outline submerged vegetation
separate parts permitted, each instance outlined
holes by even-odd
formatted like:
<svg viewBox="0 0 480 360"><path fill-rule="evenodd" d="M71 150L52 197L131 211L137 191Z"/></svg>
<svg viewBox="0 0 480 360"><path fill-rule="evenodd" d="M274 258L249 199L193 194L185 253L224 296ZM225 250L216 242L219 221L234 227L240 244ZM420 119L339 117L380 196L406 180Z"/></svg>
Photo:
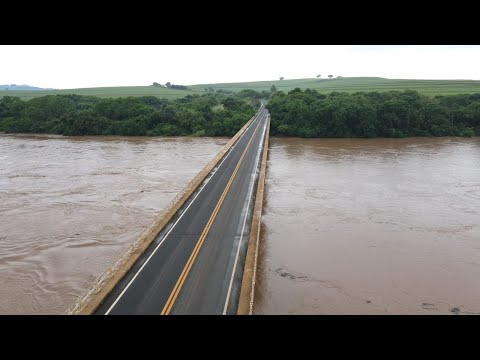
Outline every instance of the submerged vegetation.
<svg viewBox="0 0 480 360"><path fill-rule="evenodd" d="M0 101L0 131L19 133L45 133L69 135L100 135L171 136L233 136L255 112L259 105L258 96L237 97L215 93L206 95L191 95L172 101L151 96L101 99L97 97L76 95L50 95L25 101L17 97L3 97Z"/></svg>
<svg viewBox="0 0 480 360"><path fill-rule="evenodd" d="M398 137L421 136L469 136L480 135L480 93L431 97L422 95L415 91L365 92L349 93L333 92L327 95L310 89L303 91L298 88L287 93L277 92L273 95L267 106L271 114L271 135L307 137L330 137L334 138L353 137Z"/></svg>

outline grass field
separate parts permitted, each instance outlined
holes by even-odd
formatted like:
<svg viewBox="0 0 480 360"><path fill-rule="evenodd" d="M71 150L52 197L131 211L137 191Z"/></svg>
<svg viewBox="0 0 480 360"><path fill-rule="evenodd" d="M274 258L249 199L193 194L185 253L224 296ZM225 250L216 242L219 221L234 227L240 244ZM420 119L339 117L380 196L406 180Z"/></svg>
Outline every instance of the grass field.
<svg viewBox="0 0 480 360"><path fill-rule="evenodd" d="M238 91L244 89L253 89L258 91L269 90L272 85L275 85L278 90L285 91L289 91L297 87L304 89L308 88L315 89L320 92L327 93L334 91L356 92L359 91L377 91L381 92L386 91L411 89L427 95L434 95L441 94L445 95L454 94L460 94L480 92L480 81L466 80L401 80L380 78L376 78L356 77L358 78L322 79L305 79L283 80L242 83L210 84L204 84L191 86L192 89L202 89L206 87L211 87L216 90L221 89L225 90Z"/></svg>
<svg viewBox="0 0 480 360"><path fill-rule="evenodd" d="M360 91L383 91L412 89L426 95L443 95L464 94L480 92L480 81L468 80L406 80L359 77L355 78L325 79L305 79L283 80L236 83L201 84L188 86L192 90L177 90L150 86L136 87L111 87L37 91L0 91L0 97L7 96L18 96L25 99L52 94L71 94L88 95L102 97L151 96L156 96L160 98L174 99L193 94L205 94L205 88L211 87L216 90L220 89L234 91L240 91L244 89L253 89L258 91L269 90L272 85L276 86L278 90L289 91L297 87L304 89L311 88L323 93L335 91L355 92Z"/></svg>
<svg viewBox="0 0 480 360"><path fill-rule="evenodd" d="M95 96L103 98L114 97L143 96L155 96L159 98L174 99L184 97L193 94L204 93L204 91L194 90L178 90L149 86L131 87L110 87L88 88L57 90L16 91L6 91L4 90L0 91L0 97L7 96L17 96L25 100L27 100L36 97L55 94L73 94Z"/></svg>

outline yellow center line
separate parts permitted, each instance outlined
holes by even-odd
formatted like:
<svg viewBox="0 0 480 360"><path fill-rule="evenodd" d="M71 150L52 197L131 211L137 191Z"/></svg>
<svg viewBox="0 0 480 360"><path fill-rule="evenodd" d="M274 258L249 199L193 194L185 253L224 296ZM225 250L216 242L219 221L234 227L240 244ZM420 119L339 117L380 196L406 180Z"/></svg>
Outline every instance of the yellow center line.
<svg viewBox="0 0 480 360"><path fill-rule="evenodd" d="M170 295L160 315L167 315L169 314L178 295L189 272L202 245L219 210L236 175L244 157L251 144L256 133L262 121L260 121L255 130L250 140L240 158L233 173L212 213L212 214L204 229L181 274L177 281L175 286Z"/></svg>

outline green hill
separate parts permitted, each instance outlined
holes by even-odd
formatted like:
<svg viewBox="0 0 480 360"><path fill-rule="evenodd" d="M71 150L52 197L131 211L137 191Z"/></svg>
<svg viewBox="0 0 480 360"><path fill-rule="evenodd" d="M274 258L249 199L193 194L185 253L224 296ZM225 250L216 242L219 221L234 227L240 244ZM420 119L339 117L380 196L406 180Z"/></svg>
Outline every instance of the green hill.
<svg viewBox="0 0 480 360"><path fill-rule="evenodd" d="M322 93L328 93L334 91L354 92L361 91L377 91L381 92L395 90L402 91L406 89L414 90L426 95L436 95L441 94L446 95L476 93L480 93L480 81L468 80L411 80L389 79L374 77L354 77L350 78L318 79L319 78L266 81L235 83L224 83L189 85L189 90L181 90L150 86L130 87L103 87L60 90L11 91L0 91L0 97L7 96L18 96L25 99L52 94L72 94L98 96L103 98L112 97L143 96L155 96L159 98L174 99L194 94L204 94L207 87L215 90L240 91L244 89L253 89L258 91L269 90L273 84L278 90L287 92L297 87L303 89L310 88L315 89Z"/></svg>
<svg viewBox="0 0 480 360"><path fill-rule="evenodd" d="M322 93L328 93L334 91L350 92L365 91L377 91L381 92L395 90L402 91L406 89L416 90L420 93L427 95L433 95L442 94L446 95L471 93L480 92L480 81L468 80L410 80L390 79L374 77L354 77L350 78L346 78L324 79L320 78L265 81L255 82L215 84L203 84L190 86L190 88L199 90L210 87L216 90L223 89L221 90L239 91L245 89L253 89L258 91L269 90L273 84L278 90L286 92L292 90L297 87L303 89L309 88L314 89Z"/></svg>
<svg viewBox="0 0 480 360"><path fill-rule="evenodd" d="M0 97L7 96L17 96L24 100L27 100L36 97L57 94L71 94L91 96L96 96L102 98L138 96L155 96L159 98L174 99L183 97L194 94L203 94L203 91L195 90L181 90L150 86L131 86L127 87L109 87L87 88L56 90L17 91L0 91Z"/></svg>

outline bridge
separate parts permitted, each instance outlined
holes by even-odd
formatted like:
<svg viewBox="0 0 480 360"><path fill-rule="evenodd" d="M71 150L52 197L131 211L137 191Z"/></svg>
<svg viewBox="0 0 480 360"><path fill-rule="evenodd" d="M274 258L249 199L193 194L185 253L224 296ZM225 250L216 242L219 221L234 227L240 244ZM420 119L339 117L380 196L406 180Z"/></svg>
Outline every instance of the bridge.
<svg viewBox="0 0 480 360"><path fill-rule="evenodd" d="M148 247L102 300L92 313L100 315L135 314L169 315L174 314L236 314L239 299L245 260L249 237L262 152L269 124L269 115L262 100L260 109L238 138L167 224L161 230Z"/></svg>

